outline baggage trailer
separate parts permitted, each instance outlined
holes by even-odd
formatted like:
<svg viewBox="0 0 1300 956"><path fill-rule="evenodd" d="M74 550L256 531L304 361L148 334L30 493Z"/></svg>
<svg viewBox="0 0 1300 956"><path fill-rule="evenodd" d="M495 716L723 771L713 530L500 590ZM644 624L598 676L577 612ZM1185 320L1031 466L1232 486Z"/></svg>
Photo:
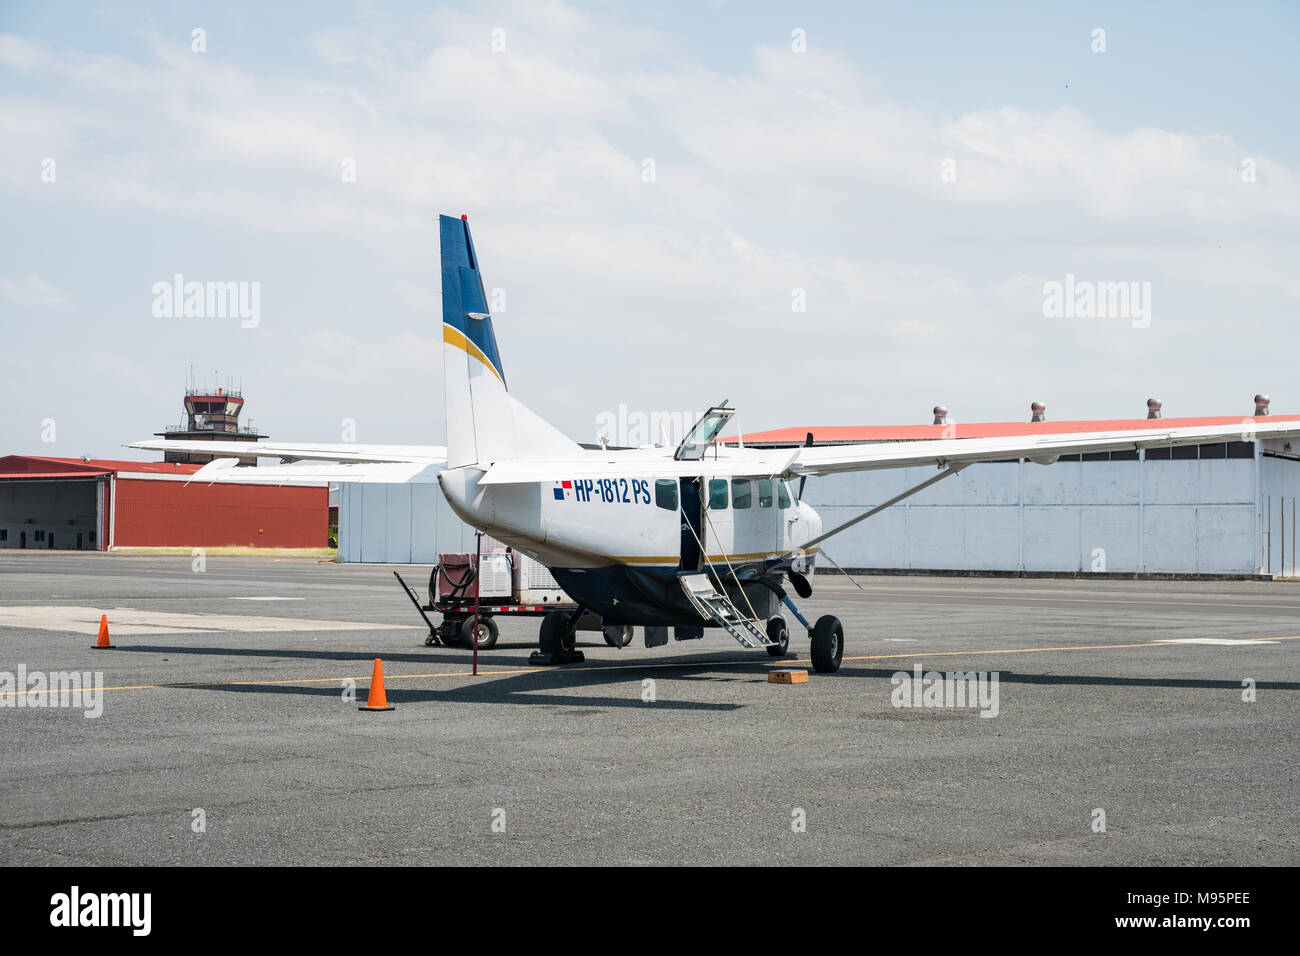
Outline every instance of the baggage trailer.
<svg viewBox="0 0 1300 956"><path fill-rule="evenodd" d="M430 574L427 602L422 604L418 596L397 571L393 573L430 630L425 646L443 645L472 647L468 640L474 617L478 617L476 644L479 651L496 645L499 634L496 616L541 617L549 613L578 614L577 630L602 630L606 643L614 647L623 647L632 640L632 627L602 627L599 618L581 609L559 586L545 566L494 541L485 535L477 562L475 553L442 553ZM441 624L435 624L429 614L441 614Z"/></svg>

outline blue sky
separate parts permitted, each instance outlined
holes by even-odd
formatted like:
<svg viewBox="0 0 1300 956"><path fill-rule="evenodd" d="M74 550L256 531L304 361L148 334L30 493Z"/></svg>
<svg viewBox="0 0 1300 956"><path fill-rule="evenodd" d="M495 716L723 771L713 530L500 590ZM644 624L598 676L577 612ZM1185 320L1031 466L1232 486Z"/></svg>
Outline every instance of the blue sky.
<svg viewBox="0 0 1300 956"><path fill-rule="evenodd" d="M254 4L10 4L0 9L0 317L6 363L0 451L130 456L118 446L178 420L185 376L241 380L255 424L279 439L338 441L343 418L363 441L440 441L442 433L436 214L469 212L487 283L507 293L497 332L513 392L581 441L603 410L687 411L730 396L745 430L788 425L924 421L930 404L947 403L957 421L1022 419L1036 398L1058 419L1140 416L1149 394L1164 398L1166 414L1245 414L1255 390L1272 391L1276 412L1300 410L1300 396L1287 395L1300 301L1295 46L1300 17L1294 4L550 4L323 4L270 9ZM256 329L222 318L160 319L150 312L152 285L180 273L195 280L259 282L263 304ZM1151 322L1045 317L1043 285L1069 274L1099 282L1150 283ZM343 160L356 160L357 182L339 180ZM792 290L805 290L807 312L792 311ZM53 158L57 181L41 182L42 161ZM191 50L193 28L205 29L206 51ZM793 29L806 31L806 52L791 50ZM1092 52L1094 28L1105 29L1106 52ZM57 422L57 441L41 442L46 419ZM490 50L493 29L505 30L505 51Z"/></svg>

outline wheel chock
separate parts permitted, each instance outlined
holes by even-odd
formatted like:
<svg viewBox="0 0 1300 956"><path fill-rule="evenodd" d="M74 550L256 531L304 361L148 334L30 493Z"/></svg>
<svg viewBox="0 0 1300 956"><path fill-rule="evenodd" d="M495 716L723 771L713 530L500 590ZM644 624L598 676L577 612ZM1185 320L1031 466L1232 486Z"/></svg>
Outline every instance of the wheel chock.
<svg viewBox="0 0 1300 956"><path fill-rule="evenodd" d="M807 670L785 669L769 671L767 679L769 683L786 684L805 683L809 681L809 676Z"/></svg>
<svg viewBox="0 0 1300 956"><path fill-rule="evenodd" d="M530 665L543 666L555 666L574 663L581 663L585 661L585 655L580 651L576 650L566 655L556 655L548 652L536 651L531 653L529 659Z"/></svg>

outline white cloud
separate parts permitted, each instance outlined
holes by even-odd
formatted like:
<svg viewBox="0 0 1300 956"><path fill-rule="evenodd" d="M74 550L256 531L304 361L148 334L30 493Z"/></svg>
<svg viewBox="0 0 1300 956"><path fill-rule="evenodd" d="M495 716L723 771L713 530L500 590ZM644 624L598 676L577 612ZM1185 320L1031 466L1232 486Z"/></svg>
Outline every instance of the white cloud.
<svg viewBox="0 0 1300 956"><path fill-rule="evenodd" d="M33 273L19 278L0 277L0 298L15 305L39 309L67 309L73 304L68 296L52 285Z"/></svg>

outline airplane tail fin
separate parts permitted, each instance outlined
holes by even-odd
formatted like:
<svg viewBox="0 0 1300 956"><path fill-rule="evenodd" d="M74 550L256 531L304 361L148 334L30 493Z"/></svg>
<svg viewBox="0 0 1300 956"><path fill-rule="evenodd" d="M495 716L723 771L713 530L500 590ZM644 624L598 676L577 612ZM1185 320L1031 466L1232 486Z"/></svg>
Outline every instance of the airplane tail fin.
<svg viewBox="0 0 1300 956"><path fill-rule="evenodd" d="M448 468L477 464L485 467L496 461L518 458L568 458L578 451L578 445L516 401L509 393L467 220L440 215L440 232Z"/></svg>

